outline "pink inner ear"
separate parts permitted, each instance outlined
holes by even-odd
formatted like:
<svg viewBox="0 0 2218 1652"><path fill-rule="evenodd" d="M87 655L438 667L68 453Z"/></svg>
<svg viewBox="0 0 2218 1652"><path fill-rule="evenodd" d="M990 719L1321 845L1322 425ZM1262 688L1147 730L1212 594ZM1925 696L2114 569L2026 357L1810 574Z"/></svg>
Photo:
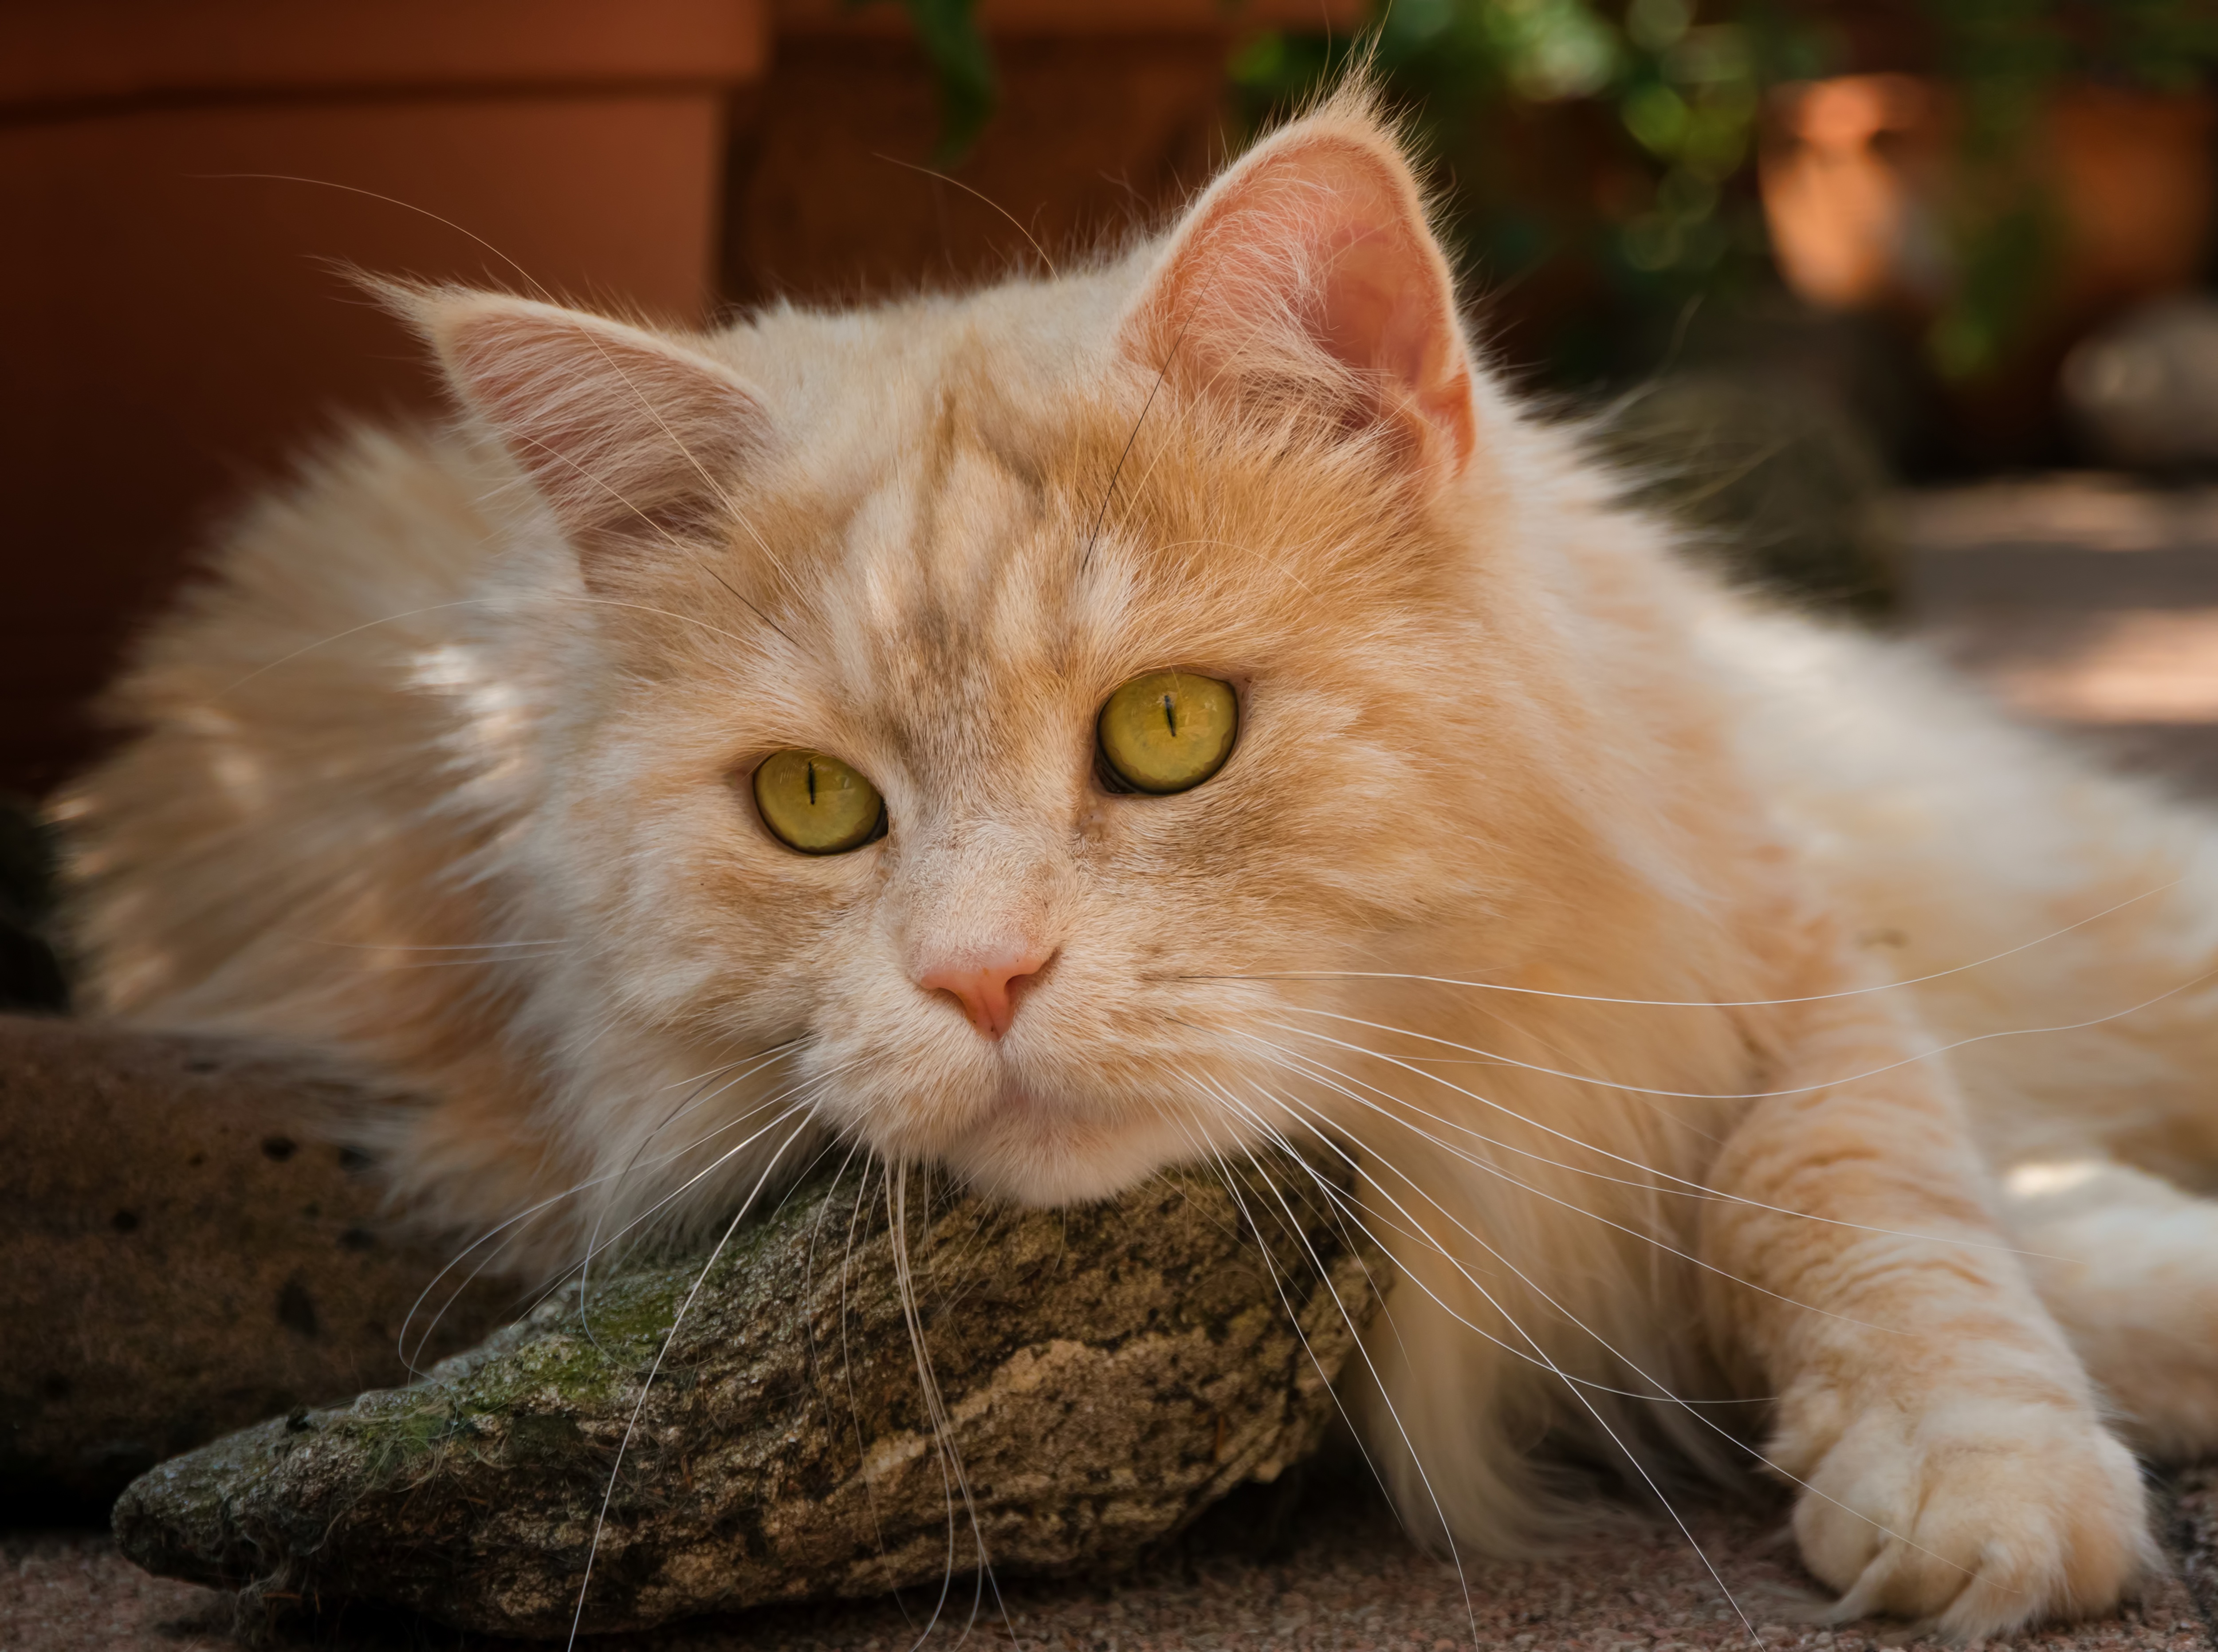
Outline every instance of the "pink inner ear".
<svg viewBox="0 0 2218 1652"><path fill-rule="evenodd" d="M1206 195L1177 238L1164 269L1128 325L1128 341L1144 361L1169 366L1205 389L1269 369L1272 356L1291 364L1303 354L1321 354L1359 374L1375 391L1379 418L1415 417L1422 449L1459 469L1476 443L1471 372L1456 318L1450 272L1428 230L1415 183L1391 142L1365 122L1329 121L1296 127L1253 153Z"/></svg>
<svg viewBox="0 0 2218 1652"><path fill-rule="evenodd" d="M473 295L431 313L428 323L457 387L501 436L585 554L610 538L654 541L716 513L725 486L765 437L762 406L740 382L719 367L630 326L526 301Z"/></svg>

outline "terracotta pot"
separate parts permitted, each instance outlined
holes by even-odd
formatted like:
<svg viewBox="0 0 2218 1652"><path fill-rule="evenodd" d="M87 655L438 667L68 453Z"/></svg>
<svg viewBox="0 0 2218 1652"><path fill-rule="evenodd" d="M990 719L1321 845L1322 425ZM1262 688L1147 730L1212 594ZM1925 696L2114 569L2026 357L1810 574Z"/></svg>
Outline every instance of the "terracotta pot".
<svg viewBox="0 0 2218 1652"><path fill-rule="evenodd" d="M1354 28L1363 0L983 0L1003 95L995 122L951 183L920 172L939 133L934 80L897 5L796 0L372 0L340 9L273 0L74 0L71 5L0 7L0 203L14 256L0 263L0 302L16 319L0 403L0 473L13 527L0 609L0 789L40 791L93 749L85 708L140 617L169 594L212 521L343 412L429 406L436 395L414 344L350 287L340 266L550 290L681 319L702 318L715 302L789 291L821 298L993 272L1038 241L1056 254L1162 212L1222 155L1223 65L1238 33L1264 27Z"/></svg>
<svg viewBox="0 0 2218 1652"><path fill-rule="evenodd" d="M777 0L777 60L751 118L735 129L725 290L740 301L784 295L828 301L963 282L1068 259L1157 222L1221 162L1228 143L1226 63L1241 36L1269 28L1352 34L1366 16L1368 0L979 0L977 17L992 46L1000 103L973 151L944 170L932 164L942 125L936 83L902 9L888 0Z"/></svg>
<svg viewBox="0 0 2218 1652"><path fill-rule="evenodd" d="M2129 304L2193 287L2203 272L2213 218L2212 99L2203 94L2172 96L2075 83L2052 96L2017 160L2051 215L2051 266L2001 356L1950 387L1962 455L1991 462L2045 459L2058 436L2054 392L2057 365L2079 337ZM1775 260L1788 286L1819 309L1895 311L1917 327L1931 324L1957 291L1964 251L1952 233L1974 181L1961 159L1956 99L1942 83L1903 75L1852 76L1782 90L1769 109L1759 176Z"/></svg>
<svg viewBox="0 0 2218 1652"><path fill-rule="evenodd" d="M681 318L701 316L714 296L728 90L759 74L769 48L767 13L752 0L390 0L335 9L270 0L72 0L72 4L0 9L0 209L11 252L0 264L0 304L13 319L0 411L0 484L10 503L5 600L0 600L0 787L35 791L89 749L84 700L108 676L133 622L172 586L208 521L344 409L430 405L433 395L412 341L350 288L339 265L590 294Z"/></svg>

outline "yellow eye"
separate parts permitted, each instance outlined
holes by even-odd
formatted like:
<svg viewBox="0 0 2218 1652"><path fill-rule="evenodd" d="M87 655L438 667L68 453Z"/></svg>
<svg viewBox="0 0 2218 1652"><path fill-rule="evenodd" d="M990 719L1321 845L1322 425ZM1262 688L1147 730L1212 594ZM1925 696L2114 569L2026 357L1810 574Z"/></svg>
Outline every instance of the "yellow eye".
<svg viewBox="0 0 2218 1652"><path fill-rule="evenodd" d="M810 854L836 854L860 846L876 835L883 817L883 800L872 784L846 763L811 750L783 750L759 763L753 776L753 789L760 816L774 834L794 849Z"/></svg>
<svg viewBox="0 0 2218 1652"><path fill-rule="evenodd" d="M1187 673L1165 670L1136 678L1118 688L1103 706L1096 725L1102 754L1114 776L1137 790L1158 795L1179 792L1202 783L1221 769L1232 749L1238 725L1238 700L1230 684Z"/></svg>

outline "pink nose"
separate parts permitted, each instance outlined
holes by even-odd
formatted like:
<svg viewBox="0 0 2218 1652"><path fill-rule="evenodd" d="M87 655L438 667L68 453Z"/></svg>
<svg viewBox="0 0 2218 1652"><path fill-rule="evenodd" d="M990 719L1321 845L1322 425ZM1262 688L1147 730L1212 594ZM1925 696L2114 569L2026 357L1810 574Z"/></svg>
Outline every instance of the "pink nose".
<svg viewBox="0 0 2218 1652"><path fill-rule="evenodd" d="M918 975L918 983L926 990L948 993L960 1002L970 1024L988 1038L998 1040L1007 1031L1015 1013L1018 984L1042 970L1053 956L1053 948L1027 948L1020 951L1012 950L980 960L975 956L963 962L934 965Z"/></svg>

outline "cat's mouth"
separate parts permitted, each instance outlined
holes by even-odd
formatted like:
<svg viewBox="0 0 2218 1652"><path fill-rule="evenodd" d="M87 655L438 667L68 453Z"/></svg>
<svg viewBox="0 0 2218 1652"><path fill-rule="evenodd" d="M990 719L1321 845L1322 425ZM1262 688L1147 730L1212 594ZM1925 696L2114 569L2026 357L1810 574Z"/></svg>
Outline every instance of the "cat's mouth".
<svg viewBox="0 0 2218 1652"><path fill-rule="evenodd" d="M941 1161L982 1192L1033 1206L1089 1202L1118 1194L1170 1163L1191 1156L1190 1138L1164 1113L1116 1104L1112 1098L1058 1094L1056 1086L1029 1085L1007 1073L962 1130L942 1145Z"/></svg>

